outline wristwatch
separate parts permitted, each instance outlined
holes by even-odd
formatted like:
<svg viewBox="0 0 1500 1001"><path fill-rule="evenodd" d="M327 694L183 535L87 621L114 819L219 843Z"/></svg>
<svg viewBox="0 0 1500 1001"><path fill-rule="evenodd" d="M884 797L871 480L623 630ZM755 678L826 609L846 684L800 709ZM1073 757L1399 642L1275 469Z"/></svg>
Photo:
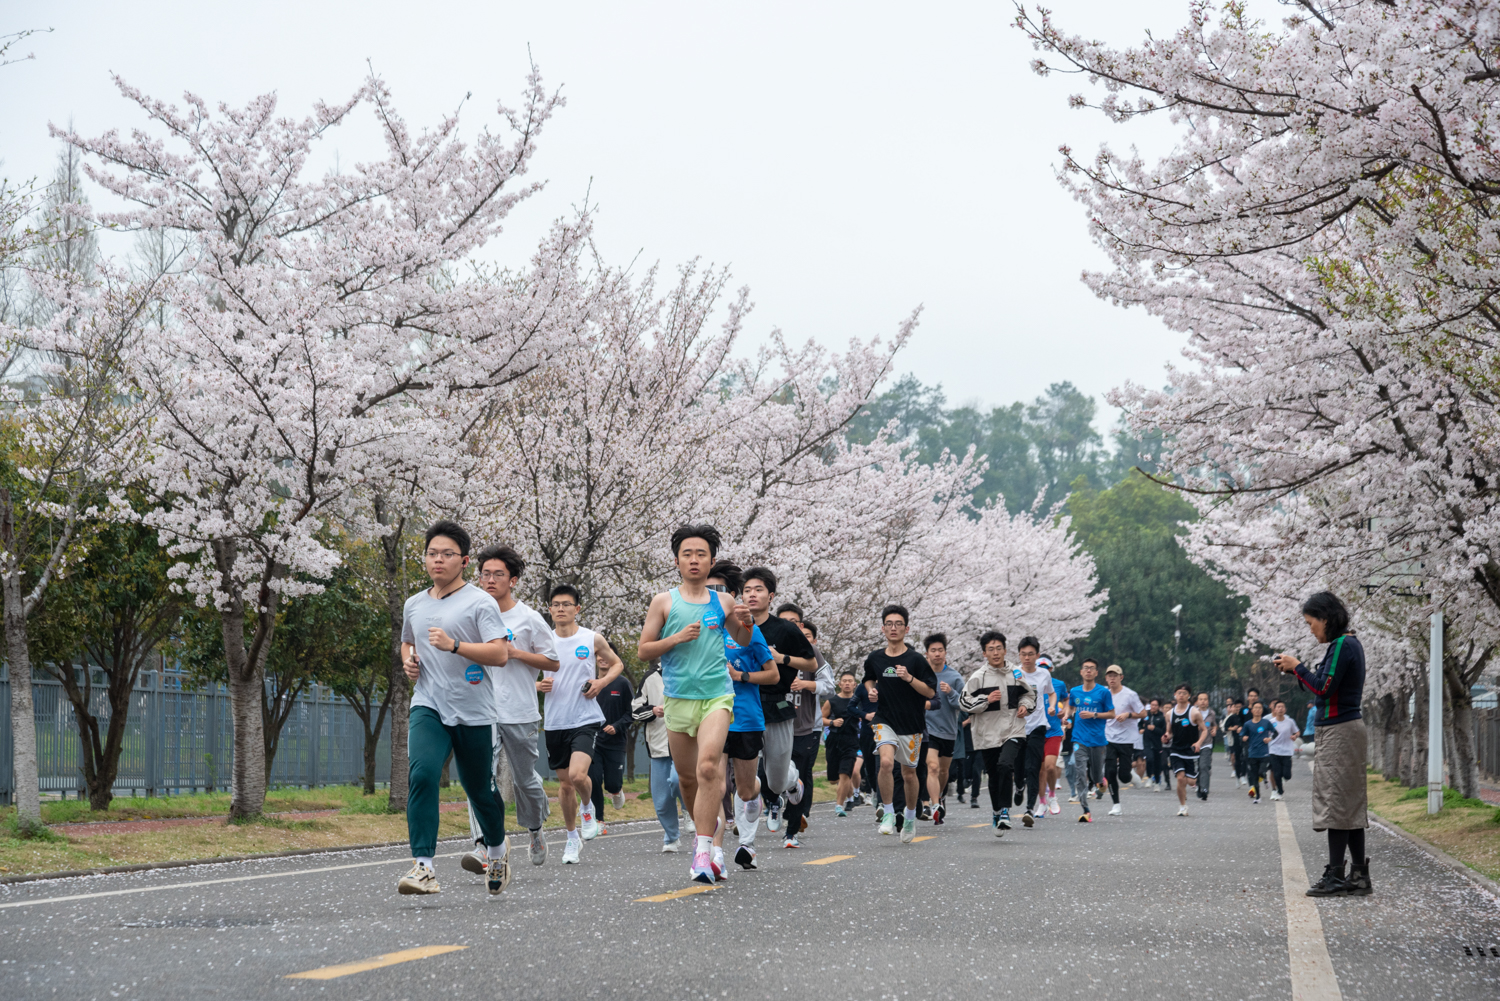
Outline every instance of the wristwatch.
<svg viewBox="0 0 1500 1001"><path fill-rule="evenodd" d="M783 654L781 659L780 666L785 667L791 667L790 660L791 660L790 655Z"/></svg>
<svg viewBox="0 0 1500 1001"><path fill-rule="evenodd" d="M459 652L460 642L455 638L455 644L452 653L456 654Z"/></svg>

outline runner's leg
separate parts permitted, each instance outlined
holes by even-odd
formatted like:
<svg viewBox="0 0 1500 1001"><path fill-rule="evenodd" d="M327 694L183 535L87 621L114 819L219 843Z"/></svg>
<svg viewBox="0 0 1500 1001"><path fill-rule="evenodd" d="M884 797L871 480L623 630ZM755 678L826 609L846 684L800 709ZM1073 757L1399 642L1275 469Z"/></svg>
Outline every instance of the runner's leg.
<svg viewBox="0 0 1500 1001"><path fill-rule="evenodd" d="M409 840L413 857L431 866L436 847L439 819L438 806L441 771L452 748L451 735L434 710L424 706L411 708L408 723L408 781L407 816Z"/></svg>
<svg viewBox="0 0 1500 1001"><path fill-rule="evenodd" d="M508 846L505 837L505 812L504 803L493 779L493 727L489 724L473 726L458 725L450 729L454 761L460 781L470 803L475 805L484 841L492 857L500 857Z"/></svg>

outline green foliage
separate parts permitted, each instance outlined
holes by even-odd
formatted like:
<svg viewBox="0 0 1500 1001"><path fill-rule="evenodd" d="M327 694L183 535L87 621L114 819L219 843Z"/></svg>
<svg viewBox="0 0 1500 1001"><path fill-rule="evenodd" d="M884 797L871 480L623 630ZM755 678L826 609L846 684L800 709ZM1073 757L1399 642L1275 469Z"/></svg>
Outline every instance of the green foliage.
<svg viewBox="0 0 1500 1001"><path fill-rule="evenodd" d="M4 838L16 841L66 842L66 837L53 831L41 821L26 817L22 817L13 810L4 822Z"/></svg>
<svg viewBox="0 0 1500 1001"><path fill-rule="evenodd" d="M986 457L989 467L975 493L976 507L1002 496L1011 513L1030 508L1040 492L1046 509L1066 495L1070 484L1081 475L1091 485L1102 487L1109 457L1093 424L1096 413L1095 401L1067 382L1054 383L1029 406L1018 402L984 411L970 405L948 409L941 387L928 387L909 374L880 396L851 424L850 439L867 442L890 421L897 421L896 437L913 441L923 462L934 462L945 450L962 457L973 444L977 455Z"/></svg>
<svg viewBox="0 0 1500 1001"><path fill-rule="evenodd" d="M1105 664L1118 663L1125 669L1127 683L1145 698L1168 695L1183 680L1198 691L1225 684L1236 657L1243 662L1248 658L1236 650L1243 638L1245 602L1192 563L1175 539L1183 523L1196 519L1196 511L1180 495L1136 473L1103 491L1093 490L1079 477L1066 506L1075 536L1094 557L1101 585L1109 589L1109 607L1080 649ZM1181 603L1181 645L1174 643L1175 617L1170 609Z"/></svg>

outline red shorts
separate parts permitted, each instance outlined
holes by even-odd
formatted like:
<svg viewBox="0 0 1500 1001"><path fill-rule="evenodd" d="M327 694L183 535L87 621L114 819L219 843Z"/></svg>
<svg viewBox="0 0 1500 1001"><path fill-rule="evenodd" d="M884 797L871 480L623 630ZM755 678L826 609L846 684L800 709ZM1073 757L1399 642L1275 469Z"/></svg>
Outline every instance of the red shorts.
<svg viewBox="0 0 1500 1001"><path fill-rule="evenodd" d="M1046 738L1044 749L1044 757L1048 756L1055 757L1060 755L1061 746L1063 741L1063 736L1059 735Z"/></svg>

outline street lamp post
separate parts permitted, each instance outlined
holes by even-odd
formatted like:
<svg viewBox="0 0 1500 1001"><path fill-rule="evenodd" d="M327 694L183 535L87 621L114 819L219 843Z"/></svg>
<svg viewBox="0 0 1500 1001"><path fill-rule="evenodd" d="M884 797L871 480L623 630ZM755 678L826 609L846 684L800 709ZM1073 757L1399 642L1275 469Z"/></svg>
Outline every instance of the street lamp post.
<svg viewBox="0 0 1500 1001"><path fill-rule="evenodd" d="M1440 813L1443 801L1443 670L1443 614L1439 611L1432 613L1430 621L1428 776L1428 814Z"/></svg>

